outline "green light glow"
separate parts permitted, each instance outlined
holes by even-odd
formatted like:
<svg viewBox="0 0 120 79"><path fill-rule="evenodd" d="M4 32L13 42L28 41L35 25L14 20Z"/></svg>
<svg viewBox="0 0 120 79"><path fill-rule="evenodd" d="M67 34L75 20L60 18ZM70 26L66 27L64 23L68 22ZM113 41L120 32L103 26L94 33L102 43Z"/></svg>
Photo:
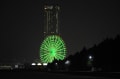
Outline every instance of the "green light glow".
<svg viewBox="0 0 120 79"><path fill-rule="evenodd" d="M49 63L53 62L54 59L59 60L63 60L65 58L66 54L66 49L64 41L59 37L61 36L53 35L49 35L51 36L47 36L42 43L41 47L40 48L40 54L41 62L45 63Z"/></svg>

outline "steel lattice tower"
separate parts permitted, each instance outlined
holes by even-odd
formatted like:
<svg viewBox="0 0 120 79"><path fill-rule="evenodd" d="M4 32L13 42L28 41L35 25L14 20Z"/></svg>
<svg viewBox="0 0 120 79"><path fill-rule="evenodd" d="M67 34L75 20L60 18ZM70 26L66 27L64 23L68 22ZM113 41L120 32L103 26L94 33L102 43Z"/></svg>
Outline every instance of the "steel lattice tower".
<svg viewBox="0 0 120 79"><path fill-rule="evenodd" d="M59 6L55 6L51 5L52 6L45 5L44 8L44 35L47 36L45 35L55 34L59 34L59 26L58 28L59 24L59 20L58 22L59 16L60 7Z"/></svg>

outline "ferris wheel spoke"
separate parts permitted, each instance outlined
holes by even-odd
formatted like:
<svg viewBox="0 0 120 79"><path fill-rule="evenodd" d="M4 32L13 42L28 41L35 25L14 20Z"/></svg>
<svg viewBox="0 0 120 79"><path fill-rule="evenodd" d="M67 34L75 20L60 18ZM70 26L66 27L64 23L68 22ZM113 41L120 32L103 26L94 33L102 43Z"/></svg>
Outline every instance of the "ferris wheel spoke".
<svg viewBox="0 0 120 79"><path fill-rule="evenodd" d="M60 54L59 53L56 57L57 59L61 60L65 57L63 56Z"/></svg>

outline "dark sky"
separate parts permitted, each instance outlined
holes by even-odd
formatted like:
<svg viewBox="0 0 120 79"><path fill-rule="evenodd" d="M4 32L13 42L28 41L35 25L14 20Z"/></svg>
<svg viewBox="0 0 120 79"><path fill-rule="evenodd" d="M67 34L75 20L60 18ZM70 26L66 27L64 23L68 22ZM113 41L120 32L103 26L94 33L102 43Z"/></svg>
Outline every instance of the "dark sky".
<svg viewBox="0 0 120 79"><path fill-rule="evenodd" d="M13 1L9 0L10 1L5 1L1 3L1 23L0 28L1 32L0 36L1 40L0 43L1 47L0 54L0 62L21 62L25 61L29 62L34 61L34 60L39 58L39 48L41 43L43 39L43 8L44 4L48 3L53 4L51 3L56 3L60 5L61 9L60 16L60 31L61 35L67 46L67 55L74 54L78 51L81 51L84 46L88 48L100 43L102 41L107 38L115 38L116 34L120 34L120 11L119 6L120 8L119 2L115 1L116 0L110 1L101 1L94 0L96 1L87 0L89 1L83 0L61 0L54 2L53 1L53 0L48 1L44 0L31 0L27 2L28 1L20 1L18 2L17 0Z"/></svg>

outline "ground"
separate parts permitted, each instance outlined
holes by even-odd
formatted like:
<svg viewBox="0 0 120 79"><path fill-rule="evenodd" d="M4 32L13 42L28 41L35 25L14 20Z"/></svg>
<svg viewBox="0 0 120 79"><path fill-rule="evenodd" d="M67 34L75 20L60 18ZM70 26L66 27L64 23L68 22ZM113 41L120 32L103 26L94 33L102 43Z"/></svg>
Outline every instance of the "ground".
<svg viewBox="0 0 120 79"><path fill-rule="evenodd" d="M119 76L120 73L102 73L104 72L100 73L94 72L95 73L91 72L45 72L41 71L43 72L39 71L0 71L0 76L4 79L10 79L8 78L13 79L49 79L47 78L52 79L120 79L118 78L120 75Z"/></svg>

